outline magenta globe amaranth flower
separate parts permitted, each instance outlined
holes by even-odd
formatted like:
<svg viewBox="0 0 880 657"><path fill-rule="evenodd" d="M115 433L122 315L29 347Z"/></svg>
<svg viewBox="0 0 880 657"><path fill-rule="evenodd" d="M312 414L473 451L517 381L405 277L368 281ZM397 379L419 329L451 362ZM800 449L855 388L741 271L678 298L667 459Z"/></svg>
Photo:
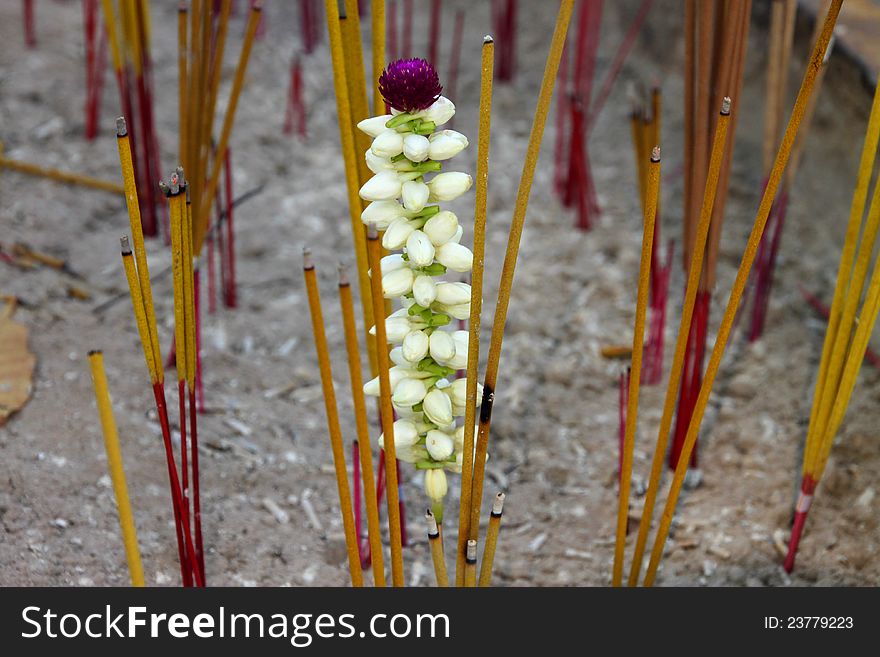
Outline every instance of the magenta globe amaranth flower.
<svg viewBox="0 0 880 657"><path fill-rule="evenodd" d="M433 66L424 59L414 58L396 60L388 65L381 75L378 83L380 92L388 104L395 109L402 112L417 112L428 108L439 98L442 90L437 73Z"/></svg>

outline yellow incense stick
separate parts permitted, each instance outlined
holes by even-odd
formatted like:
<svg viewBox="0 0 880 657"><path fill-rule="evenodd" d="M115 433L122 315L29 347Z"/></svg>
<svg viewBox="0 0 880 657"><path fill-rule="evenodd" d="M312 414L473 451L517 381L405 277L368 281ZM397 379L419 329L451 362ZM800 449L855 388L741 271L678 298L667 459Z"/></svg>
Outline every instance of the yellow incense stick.
<svg viewBox="0 0 880 657"><path fill-rule="evenodd" d="M110 474L117 506L120 526L132 587L144 587L144 577L136 531L129 499L121 452L103 362L103 355L101 351L89 351L89 358L97 405L101 423Z"/></svg>
<svg viewBox="0 0 880 657"><path fill-rule="evenodd" d="M807 69L764 192L756 217L718 332L694 409L655 540L644 583L648 587L653 584L694 445L696 441L711 389L720 364L740 301L779 185L809 98L812 93L843 0L832 0L820 37L814 46Z"/></svg>
<svg viewBox="0 0 880 657"><path fill-rule="evenodd" d="M183 207L181 231L182 241L182 259L184 278L184 316L186 324L186 332L185 336L186 344L186 376L187 384L190 390L195 390L196 364L197 360L196 345L194 285L192 230L192 208L188 184L185 191L185 203ZM180 175L183 176L183 169L179 168Z"/></svg>
<svg viewBox="0 0 880 657"><path fill-rule="evenodd" d="M83 186L113 193L120 194L124 193L124 187L120 184L80 174L67 172L54 168L42 166L10 158L0 155L0 168L12 170L27 174L51 179L59 182Z"/></svg>
<svg viewBox="0 0 880 657"><path fill-rule="evenodd" d="M488 587L491 583L495 555L502 517L505 495L502 493L498 493L494 501L487 531L486 539L478 582L480 587Z"/></svg>
<svg viewBox="0 0 880 657"><path fill-rule="evenodd" d="M575 0L561 0L560 6L540 89L517 194L499 288L484 384L484 395L475 455L471 500L471 518L468 530L472 540L478 536L484 475L492 408L504 331L519 248L533 179L561 56Z"/></svg>
<svg viewBox="0 0 880 657"><path fill-rule="evenodd" d="M376 323L377 362L380 387L380 408L381 424L384 435L384 443L387 507L391 553L392 577L393 586L400 587L404 585L404 579L398 482L397 473L396 447L394 441L394 414L391 398L392 392L389 375L390 363L385 323L383 319ZM374 307L381 307L383 302L381 266L380 262L381 250L377 232L371 226L367 231L367 249L371 271L370 286Z"/></svg>
<svg viewBox="0 0 880 657"><path fill-rule="evenodd" d="M146 316L140 284L128 237L123 235L121 243L122 258L139 335L144 353L145 360L149 373L150 381L154 383L158 380L155 364L149 325Z"/></svg>
<svg viewBox="0 0 880 657"><path fill-rule="evenodd" d="M183 226L185 213L183 196L177 174L173 174L169 186L164 190L168 197L169 207L172 263L174 313L175 323L175 351L177 378L179 382L186 380L187 368L187 363L186 302L184 288L184 230ZM185 418L181 418L181 423L185 423Z"/></svg>
<svg viewBox="0 0 880 657"><path fill-rule="evenodd" d="M359 191L357 162L358 156L355 152L354 140L351 129L351 108L346 80L345 61L337 7L334 0L325 0L325 11L327 19L332 64L334 73L334 85L341 146L343 156L350 217L365 330L374 324L374 315L372 298L370 292L370 282L367 275L368 266L364 228L360 218L361 202ZM366 343L371 372L375 374L377 370L376 349L377 340L367 332ZM384 301L379 307L384 307Z"/></svg>
<svg viewBox="0 0 880 657"><path fill-rule="evenodd" d="M130 143L126 123L122 116L116 119L117 131L117 143L129 217L133 249L146 320L149 325L151 346L153 353L154 370L151 374L151 383L164 382L164 368L156 323L151 284L145 249Z"/></svg>
<svg viewBox="0 0 880 657"><path fill-rule="evenodd" d="M343 38L343 47L345 58L345 70L350 102L350 127L354 139L357 156L359 184L363 185L372 174L368 168L363 154L371 143L370 137L355 127L357 123L369 117L369 107L367 95L358 5L358 0L345 0L345 18L340 18L340 25Z"/></svg>
<svg viewBox="0 0 880 657"><path fill-rule="evenodd" d="M378 80L385 66L386 36L386 23L385 0L371 0L371 33L373 92L373 115L383 115L385 111L385 104L378 87Z"/></svg>
<svg viewBox="0 0 880 657"><path fill-rule="evenodd" d="M660 183L660 149L654 145L647 172L646 199L644 210L643 233L633 339L632 357L622 459L615 551L613 567L612 585L616 587L622 585L624 553L629 506L629 499L634 445L637 420L645 326L650 285L651 258Z"/></svg>
<svg viewBox="0 0 880 657"><path fill-rule="evenodd" d="M704 190L702 206L694 235L694 240L677 340L666 391L646 496L630 570L628 585L633 587L637 584L663 468L677 395L681 379L689 332L702 271L706 245L727 135L731 102L729 98L724 98L720 116L716 124L709 169Z"/></svg>
<svg viewBox="0 0 880 657"><path fill-rule="evenodd" d="M303 265L313 331L324 396L324 400L333 457L339 499L343 522L351 580L354 587L363 587L363 577L358 550L350 492L346 470L345 459L330 360L316 275L310 251L305 249Z"/></svg>
<svg viewBox="0 0 880 657"><path fill-rule="evenodd" d="M476 416L477 389L484 263L488 184L488 173L494 63L494 40L487 35L483 41L481 63L481 79L474 219L473 264L471 275L471 290L464 434L462 453L466 455L474 454L474 431ZM462 458L461 488L456 563L456 586L463 586L466 545L469 532L471 490L473 463L472 458Z"/></svg>
<svg viewBox="0 0 880 657"><path fill-rule="evenodd" d="M442 536L432 511L428 509L425 516L428 526L428 537L437 585L439 587L449 587L448 576L442 544Z"/></svg>
<svg viewBox="0 0 880 657"><path fill-rule="evenodd" d="M370 551L375 587L385 587L384 559L373 465L372 452L363 383L360 352L357 336L351 288L346 269L340 264L339 273L339 293L344 329L358 441L370 546Z"/></svg>
<svg viewBox="0 0 880 657"><path fill-rule="evenodd" d="M477 541L472 539L467 541L464 586L467 587L476 587L476 573L477 551Z"/></svg>
<svg viewBox="0 0 880 657"><path fill-rule="evenodd" d="M187 155L187 79L187 27L188 9L186 3L182 1L178 9L178 112L179 128L178 141L179 160L187 170L192 170Z"/></svg>

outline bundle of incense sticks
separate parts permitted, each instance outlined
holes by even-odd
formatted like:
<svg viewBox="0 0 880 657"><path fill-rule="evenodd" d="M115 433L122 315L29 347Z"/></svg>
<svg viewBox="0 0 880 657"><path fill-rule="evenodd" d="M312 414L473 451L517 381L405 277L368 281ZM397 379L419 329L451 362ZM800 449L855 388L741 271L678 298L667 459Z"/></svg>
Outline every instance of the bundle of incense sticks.
<svg viewBox="0 0 880 657"><path fill-rule="evenodd" d="M763 335L782 233L788 211L790 189L797 174L816 106L817 94L807 109L802 130L799 135L785 179L770 216L768 230L762 240L751 287L754 291L748 335L749 342L757 341ZM768 166L768 152L771 157L778 140L786 91L796 5L795 0L774 0L772 7L767 71L764 146L764 163L765 179ZM833 45L833 39L825 55L817 80L817 88L821 89L829 56ZM824 0L818 13L819 17L827 11L830 0ZM817 19L814 27L812 42L817 40L820 23Z"/></svg>
<svg viewBox="0 0 880 657"><path fill-rule="evenodd" d="M100 107L104 81L104 74L106 66L106 53L107 45L106 30L100 28L98 17L99 0L83 0L84 20L84 30L86 54L86 82L85 123L85 139L92 140L96 137L100 114Z"/></svg>
<svg viewBox="0 0 880 657"><path fill-rule="evenodd" d="M642 384L657 385L661 380L664 351L666 310L674 247L674 242L670 239L667 247L665 264L661 266L659 261L660 227L661 223L660 202L658 197L651 255L650 286L650 320L645 351L645 363L642 372ZM632 138L637 168L637 179L641 204L644 212L647 201L647 183L650 158L649 154L650 144L659 144L661 135L661 91L656 85L651 91L649 102L644 102L638 97L633 98L633 107L630 117Z"/></svg>
<svg viewBox="0 0 880 657"><path fill-rule="evenodd" d="M512 82L514 78L516 69L516 45L518 0L492 0L491 15L494 36L498 45L496 52L497 59L496 66L496 79L502 82Z"/></svg>
<svg viewBox="0 0 880 657"><path fill-rule="evenodd" d="M830 452L849 405L880 308L880 255L873 256L880 223L880 184L875 183L867 216L865 210L880 137L880 86L875 92L866 134L832 303L819 366L805 443L800 493L795 506L794 521L788 553L784 565L786 571L792 572L801 536L816 488L825 470ZM868 277L872 256L874 260L873 273Z"/></svg>
<svg viewBox="0 0 880 657"><path fill-rule="evenodd" d="M685 183L683 253L684 268L687 273L694 256L699 214L703 201L708 175L713 132L717 123L717 108L721 98L727 96L738 98L741 91L750 20L751 0L740 0L722 5L685 0ZM695 309L686 331L688 339L681 380L674 433L668 460L670 470L677 468L686 433L691 422L702 379L712 292L715 286L718 255L728 188L738 111L735 103L730 118L730 135L723 153L717 190L710 199L711 219L705 257L706 265L702 272ZM695 471L698 465L697 453L694 449L690 465ZM695 480L699 480L698 472L693 472Z"/></svg>
<svg viewBox="0 0 880 657"><path fill-rule="evenodd" d="M160 157L154 126L154 116L149 4L144 0L122 1L115 9L113 0L102 0L102 7L120 99L121 111L129 126L138 126L138 137L131 141L132 145L136 179L141 196L138 200L140 206L144 236L157 236L163 229L168 240L167 218L160 218L160 203L154 183L159 177Z"/></svg>
<svg viewBox="0 0 880 657"><path fill-rule="evenodd" d="M717 336L696 399L653 544L643 582L644 586L652 586L655 581L678 502L709 399L757 253L760 240L766 228L773 201L778 191L808 106L816 88L817 78L843 0L832 0L815 43L787 126L780 142L719 327ZM660 486L677 390L685 374L684 364L691 323L708 253L707 246L725 160L734 109L730 98L724 98L715 124L709 163L687 269L688 277L678 336L655 447L647 490L632 559L628 583L632 587L639 583L655 504ZM622 583L628 501L631 475L633 440L626 440L618 510L617 535L612 581L615 586ZM633 413L639 400L633 398L634 384L638 379L634 372L630 385L627 423L637 423ZM877 312L876 304L880 305L880 267L875 267L876 290L865 310ZM871 328L863 329L859 324L858 340ZM640 295L647 285L640 274ZM637 352L634 342L634 363ZM640 335L636 330L634 340Z"/></svg>
<svg viewBox="0 0 880 657"><path fill-rule="evenodd" d="M196 373L192 236L192 206L186 199L188 188L180 168L161 186L169 201L174 292L175 334L177 345L178 394L181 462L179 475L172 447L171 430L164 385L164 373L153 302L153 296L141 224L129 133L124 117L117 118L117 143L131 229L131 242L126 235L121 240L122 258L137 326L149 375L164 442L175 523L182 582L184 586L203 586L205 582L204 554L201 526L197 420L194 385ZM192 485L192 504L190 508L190 474Z"/></svg>
<svg viewBox="0 0 880 657"><path fill-rule="evenodd" d="M492 404L496 388L499 361L515 266L537 159L574 0L562 0L540 89L507 246L488 359L479 425L475 426L477 419L477 376L487 200L488 165L494 54L494 41L486 36L482 48L479 143L477 162L474 241L468 354L464 454L474 454L474 459L463 459L461 482L455 584L487 586L491 581L504 496L497 496L491 514L480 571L477 577L477 550ZM393 433L394 416L389 375L390 362L384 321L374 321L373 313L382 318L386 306L382 291L381 248L378 232L360 222L362 203L358 196L359 181L366 179L359 154L367 149L354 125L368 116L367 89L361 56L358 2L346 0L341 16L333 0L325 0L340 132L365 329L375 325L375 337L365 333L371 371L378 377L380 428L385 437L378 467L385 472L385 491L391 560L391 584L402 587L404 580L401 492ZM320 368L352 584L362 585L365 547L360 542L357 526L361 511L353 511L324 324L324 316L318 292L314 259L308 249L304 255L304 273L307 286L317 355ZM342 270L339 283L340 297L356 421L358 473L361 479L353 484L363 488L373 580L378 587L385 584L378 497L374 492L372 443L362 387L361 356L355 328L351 286L354 281ZM374 0L371 7L374 80L385 65L385 2ZM449 584L442 543L443 529L429 512L428 533L438 586ZM385 102L372 84L374 114L384 114Z"/></svg>

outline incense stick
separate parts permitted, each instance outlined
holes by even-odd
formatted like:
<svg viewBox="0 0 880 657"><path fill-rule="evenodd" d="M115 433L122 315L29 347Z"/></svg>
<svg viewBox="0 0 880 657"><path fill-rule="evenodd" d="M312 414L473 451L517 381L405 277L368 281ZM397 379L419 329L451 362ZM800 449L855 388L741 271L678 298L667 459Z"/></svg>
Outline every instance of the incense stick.
<svg viewBox="0 0 880 657"><path fill-rule="evenodd" d="M501 523L505 497L505 493L498 493L493 504L486 536L486 543L484 548L478 583L480 587L490 587L493 570L494 560Z"/></svg>
<svg viewBox="0 0 880 657"><path fill-rule="evenodd" d="M404 585L400 510L396 458L396 447L394 441L394 413L391 400L392 391L389 376L390 366L385 322L384 318L375 324L377 351L377 362L380 387L380 408L381 424L384 435L384 447L387 509L391 549L392 578L393 586L400 587ZM375 228L371 226L367 231L367 249L371 273L370 278L370 288L374 307L381 307L384 303L380 258L381 254L381 246Z"/></svg>
<svg viewBox="0 0 880 657"><path fill-rule="evenodd" d="M472 539L467 541L464 583L465 587L471 588L476 586L476 573L477 551L477 541Z"/></svg>
<svg viewBox="0 0 880 657"><path fill-rule="evenodd" d="M428 526L428 537L437 585L439 587L448 587L449 585L445 559L443 550L441 533L433 513L429 508L425 515Z"/></svg>
<svg viewBox="0 0 880 657"><path fill-rule="evenodd" d="M385 113L385 102L379 90L378 81L381 73L385 67L386 29L385 0L371 0L371 58L373 85L373 115L381 115Z"/></svg>
<svg viewBox="0 0 880 657"><path fill-rule="evenodd" d="M351 289L346 267L339 265L339 292L349 369L359 451L361 472L363 483L370 549L375 587L385 587L385 577L379 516L368 423L358 340L356 330Z"/></svg>
<svg viewBox="0 0 880 657"><path fill-rule="evenodd" d="M482 48L477 162L474 215L473 265L471 273L471 289L467 371L466 406L462 452L465 456L462 461L459 518L456 558L456 586L463 586L466 541L469 535L467 528L470 518L471 484L473 469L474 438L476 415L477 389L485 246L485 234L488 192L488 169L489 161L494 61L494 42L491 36L484 36Z"/></svg>
<svg viewBox="0 0 880 657"><path fill-rule="evenodd" d="M114 419L103 361L102 351L93 350L88 353L97 405L101 423L110 474L117 506L120 526L132 587L144 587L144 577L136 530L131 509L116 424Z"/></svg>
<svg viewBox="0 0 880 657"><path fill-rule="evenodd" d="M80 174L63 171L55 168L45 167L31 163L9 158L0 153L0 169L4 168L31 175L52 179L60 182L88 187L117 194L124 193L124 188L120 184Z"/></svg>
<svg viewBox="0 0 880 657"><path fill-rule="evenodd" d="M475 540L478 533L485 466L488 445L492 406L494 399L500 355L516 264L531 188L558 68L574 4L573 0L562 0L560 6L540 89L519 185L509 234L496 307L486 371L475 459L471 497L471 517L467 535Z"/></svg>
<svg viewBox="0 0 880 657"><path fill-rule="evenodd" d="M638 410L638 401L641 378L643 349L649 290L654 228L660 184L660 148L654 145L651 156L647 179L646 200L644 208L643 232L633 342L631 369L627 402L622 464L620 474L620 485L614 564L613 568L612 585L616 587L622 585L623 565L631 483L633 454Z"/></svg>
<svg viewBox="0 0 880 657"><path fill-rule="evenodd" d="M711 216L726 139L731 103L728 97L722 102L721 115L716 126L702 206L694 237L693 247L677 340L665 396L647 491L629 575L628 586L633 586L637 584L648 533L651 523L655 501L659 488L677 394L681 380L683 365L688 343L689 329L693 315L703 263Z"/></svg>
<svg viewBox="0 0 880 657"><path fill-rule="evenodd" d="M313 331L323 391L324 400L337 484L337 488L343 522L351 580L354 587L364 586L358 550L358 539L355 532L350 493L345 463L345 457L334 387L328 346L324 328L324 323L315 269L310 250L303 249L303 267Z"/></svg>
<svg viewBox="0 0 880 657"><path fill-rule="evenodd" d="M694 409L682 451L682 456L676 469L658 530L644 582L646 586L652 585L654 581L679 495L690 455L697 437L710 392L724 352L739 302L746 284L769 213L786 165L802 118L823 60L843 0L832 0L820 37L815 45L767 184L756 217L720 326Z"/></svg>

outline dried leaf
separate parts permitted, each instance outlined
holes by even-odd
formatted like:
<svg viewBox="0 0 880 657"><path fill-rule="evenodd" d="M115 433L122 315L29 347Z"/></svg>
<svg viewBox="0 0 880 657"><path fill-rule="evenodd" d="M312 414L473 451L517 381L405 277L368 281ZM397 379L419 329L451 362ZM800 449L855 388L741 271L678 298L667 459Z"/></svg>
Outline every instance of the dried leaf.
<svg viewBox="0 0 880 657"><path fill-rule="evenodd" d="M10 319L15 307L14 300L8 302L7 309L0 316L0 427L4 424L10 415L22 408L30 397L32 390L32 381L36 358L28 349L28 329L23 325Z"/></svg>

